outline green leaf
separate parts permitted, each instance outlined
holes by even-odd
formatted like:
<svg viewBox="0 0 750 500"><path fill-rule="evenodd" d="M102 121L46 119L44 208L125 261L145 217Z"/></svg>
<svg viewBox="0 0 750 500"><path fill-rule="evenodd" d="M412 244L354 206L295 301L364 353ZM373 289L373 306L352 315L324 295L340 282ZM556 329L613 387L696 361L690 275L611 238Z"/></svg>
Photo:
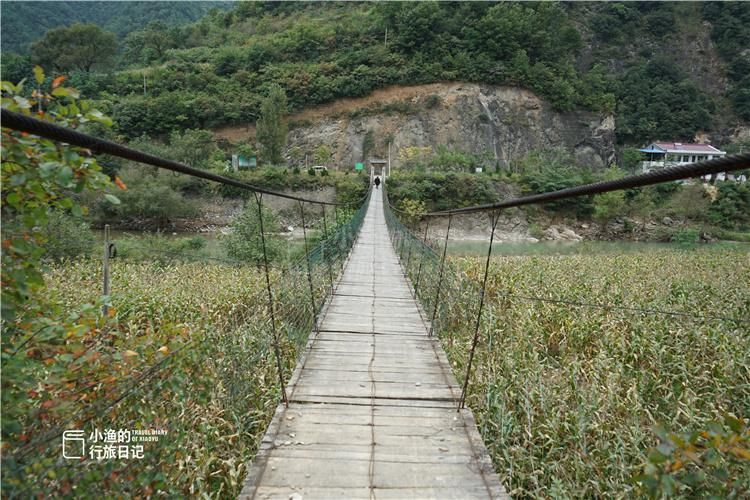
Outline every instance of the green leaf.
<svg viewBox="0 0 750 500"><path fill-rule="evenodd" d="M18 186L23 184L26 180L26 174L23 172L22 172L12 175L10 181L11 186Z"/></svg>
<svg viewBox="0 0 750 500"><path fill-rule="evenodd" d="M65 166L58 171L57 178L57 182L63 186L67 186L72 181L73 177L73 170L69 166Z"/></svg>
<svg viewBox="0 0 750 500"><path fill-rule="evenodd" d="M58 163L54 162L44 162L39 165L40 176L43 178L49 178L55 172L59 165Z"/></svg>
<svg viewBox="0 0 750 500"><path fill-rule="evenodd" d="M724 420L725 424L729 426L734 432L739 433L743 430L743 423L741 420L737 419L730 415L726 415Z"/></svg>
<svg viewBox="0 0 750 500"><path fill-rule="evenodd" d="M107 126L112 126L113 123L111 119L98 110L93 110L84 115L87 119L103 124Z"/></svg>
<svg viewBox="0 0 750 500"><path fill-rule="evenodd" d="M651 463L655 464L659 464L663 463L668 459L665 455L661 453L657 450L652 450L650 454L648 455L648 459Z"/></svg>
<svg viewBox="0 0 750 500"><path fill-rule="evenodd" d="M21 196L17 193L13 192L13 193L8 194L6 198L7 203L15 208L18 208L21 201Z"/></svg>
<svg viewBox="0 0 750 500"><path fill-rule="evenodd" d="M109 202L115 205L119 205L121 202L116 196L109 194L105 194L105 199Z"/></svg>
<svg viewBox="0 0 750 500"><path fill-rule="evenodd" d="M13 97L14 101L22 108L27 109L31 107L30 101L27 99L23 97L17 95Z"/></svg>
<svg viewBox="0 0 750 500"><path fill-rule="evenodd" d="M84 214L80 205L73 205L71 209L71 213L75 216L78 217L80 217Z"/></svg>
<svg viewBox="0 0 750 500"><path fill-rule="evenodd" d="M5 92L13 93L17 93L18 91L18 87L10 82L8 81L2 81L0 84L0 89Z"/></svg>
<svg viewBox="0 0 750 500"><path fill-rule="evenodd" d="M36 80L38 84L42 84L44 80L45 76L44 71L39 65L37 65L33 68L33 72Z"/></svg>
<svg viewBox="0 0 750 500"><path fill-rule="evenodd" d="M79 93L75 89L68 87L58 87L52 91L52 95L58 97L70 97L75 99L79 98Z"/></svg>

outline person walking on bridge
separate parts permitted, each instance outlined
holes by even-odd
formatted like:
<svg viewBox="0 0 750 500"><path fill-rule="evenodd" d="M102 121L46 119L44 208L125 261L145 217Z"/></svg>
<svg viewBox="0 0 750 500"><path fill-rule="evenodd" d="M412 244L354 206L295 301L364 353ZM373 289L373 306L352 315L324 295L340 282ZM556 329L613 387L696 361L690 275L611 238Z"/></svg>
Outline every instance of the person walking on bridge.
<svg viewBox="0 0 750 500"><path fill-rule="evenodd" d="M376 189L379 189L379 184L380 186L381 181L379 177L380 176L376 176L374 180L374 182Z"/></svg>

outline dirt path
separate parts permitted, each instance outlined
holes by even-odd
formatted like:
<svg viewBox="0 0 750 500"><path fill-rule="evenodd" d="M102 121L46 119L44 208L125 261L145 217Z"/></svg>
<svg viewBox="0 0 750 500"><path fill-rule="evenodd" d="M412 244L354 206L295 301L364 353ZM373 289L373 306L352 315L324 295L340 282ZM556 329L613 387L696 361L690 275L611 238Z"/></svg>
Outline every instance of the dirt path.
<svg viewBox="0 0 750 500"><path fill-rule="evenodd" d="M465 84L458 82L444 82L430 84L410 86L400 86L396 85L378 89L366 96L355 98L344 98L328 103L308 108L288 116L288 121L316 121L337 116L350 111L370 106L376 103L385 104L402 101L425 95L442 92L460 87ZM214 130L216 136L232 142L244 141L255 137L255 124L250 124L221 127Z"/></svg>

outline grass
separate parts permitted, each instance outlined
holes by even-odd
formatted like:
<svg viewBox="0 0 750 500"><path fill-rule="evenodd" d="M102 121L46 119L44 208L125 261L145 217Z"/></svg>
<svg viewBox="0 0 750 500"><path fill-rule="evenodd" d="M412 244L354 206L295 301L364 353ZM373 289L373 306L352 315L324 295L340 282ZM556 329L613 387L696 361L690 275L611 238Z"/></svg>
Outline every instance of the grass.
<svg viewBox="0 0 750 500"><path fill-rule="evenodd" d="M621 241L586 241L582 242L505 242L493 244L493 256L568 255L610 255L640 253L647 253L655 251L680 249L679 245L672 243L638 242ZM486 256L488 241L452 240L448 246L448 254L456 257L477 256ZM695 244L696 249L733 249L750 251L750 246L737 237L736 241L722 241L709 244Z"/></svg>
<svg viewBox="0 0 750 500"><path fill-rule="evenodd" d="M649 461L649 450L660 442L654 431L659 425L676 432L700 432L728 415L747 419L750 415L750 327L745 323L591 307L580 307L528 299L534 297L638 308L685 312L689 314L750 319L750 269L747 251L716 247L687 251L662 248L637 253L496 257L490 269L481 336L468 398L501 480L513 497L631 497L644 494L633 480ZM463 379L473 330L478 293L484 266L483 258L459 258L452 261L457 274L449 288L440 323L441 338L458 377ZM750 482L750 460L727 461L725 473L740 486L723 494L747 495ZM701 487L678 486L675 493L700 496ZM750 447L750 431L736 446ZM693 469L709 468L706 461ZM707 480L722 481L709 474Z"/></svg>
<svg viewBox="0 0 750 500"><path fill-rule="evenodd" d="M56 429L81 428L88 435L95 429L165 429L168 435L146 446L143 459L69 462L60 459L60 439L45 441L35 449L32 463L17 469L3 467L3 490L19 496L105 496L236 497L242 487L246 463L254 454L280 397L264 274L254 266L171 260L150 261L114 258L111 262L111 315L105 322L99 318L98 307L85 305L101 303L101 263L97 258L52 264L45 275L49 322L57 321L57 314L71 314L67 345L50 347L35 340L26 346L35 352L49 352L33 376L39 380L32 394L52 407L39 418L22 423L31 443ZM289 377L312 325L308 284L303 269L289 268L273 272L274 307L285 379ZM313 281L318 302L327 288L324 266L313 268Z"/></svg>

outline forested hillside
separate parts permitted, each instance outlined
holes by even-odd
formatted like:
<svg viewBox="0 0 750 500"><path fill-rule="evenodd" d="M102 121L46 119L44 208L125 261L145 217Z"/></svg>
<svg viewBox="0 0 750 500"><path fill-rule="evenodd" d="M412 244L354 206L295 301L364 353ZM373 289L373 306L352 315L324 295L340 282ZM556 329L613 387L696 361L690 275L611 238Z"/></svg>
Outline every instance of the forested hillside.
<svg viewBox="0 0 750 500"><path fill-rule="evenodd" d="M389 84L416 84L443 81L467 81L525 87L547 99L558 110L584 109L616 114L618 142L637 144L656 138L691 139L697 131L727 130L750 119L750 62L742 48L750 46L750 5L745 3L471 3L240 3L228 12L215 11L192 25L173 28L156 22L126 36L119 45L119 71L72 75L73 83L115 117L119 133L129 137L256 121L260 101L274 82L285 88L291 111L343 97L361 96ZM194 15L201 4L182 3L169 16ZM23 66L4 57L4 75L22 76ZM100 21L106 29L123 31L111 21ZM4 6L4 24L15 22ZM158 10L150 18L161 21ZM117 13L119 22L128 17Z"/></svg>
<svg viewBox="0 0 750 500"><path fill-rule="evenodd" d="M75 23L94 23L122 38L131 32L141 29L154 20L158 20L168 26L174 26L197 20L212 8L227 9L232 6L232 1L168 2L136 1L116 2L95 1L91 2L71 1L40 2L4 1L2 5L2 51L5 55L9 52L27 54L31 43L40 38L50 29Z"/></svg>

